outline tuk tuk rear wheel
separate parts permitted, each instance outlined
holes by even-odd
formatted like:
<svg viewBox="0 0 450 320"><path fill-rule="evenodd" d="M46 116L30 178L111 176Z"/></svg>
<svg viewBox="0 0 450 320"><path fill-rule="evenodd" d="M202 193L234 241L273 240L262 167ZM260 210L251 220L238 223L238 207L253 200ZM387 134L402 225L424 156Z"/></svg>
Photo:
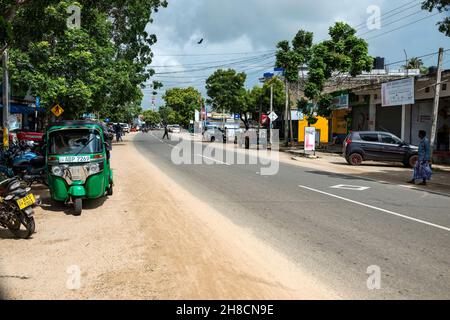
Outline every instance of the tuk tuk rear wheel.
<svg viewBox="0 0 450 320"><path fill-rule="evenodd" d="M107 194L108 196L112 196L113 194L113 185L111 184L107 190Z"/></svg>
<svg viewBox="0 0 450 320"><path fill-rule="evenodd" d="M78 216L81 215L82 211L82 198L74 198L73 203L74 201L74 215Z"/></svg>

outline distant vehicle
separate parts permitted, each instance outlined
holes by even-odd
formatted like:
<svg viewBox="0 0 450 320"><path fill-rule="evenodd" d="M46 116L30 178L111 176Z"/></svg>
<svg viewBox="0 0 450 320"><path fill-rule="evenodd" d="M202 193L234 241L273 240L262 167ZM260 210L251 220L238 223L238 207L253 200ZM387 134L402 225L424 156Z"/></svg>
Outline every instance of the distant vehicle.
<svg viewBox="0 0 450 320"><path fill-rule="evenodd" d="M222 128L212 126L208 126L204 132L203 135L203 140L209 142L221 141L226 142L226 137Z"/></svg>
<svg viewBox="0 0 450 320"><path fill-rule="evenodd" d="M129 133L131 132L131 128L129 124L124 123L120 123L120 125L125 133Z"/></svg>
<svg viewBox="0 0 450 320"><path fill-rule="evenodd" d="M373 161L398 162L402 162L404 166L410 167L414 167L418 159L418 147L406 143L396 136L390 133L373 131L366 131L364 132L353 132L348 135L343 144L343 156L350 165L358 166L364 161L370 160Z"/></svg>
<svg viewBox="0 0 450 320"><path fill-rule="evenodd" d="M238 144L240 147L244 147L247 138L249 142L249 146L254 145L258 145L258 129L252 128L246 131L244 130L240 130L240 131L237 135ZM267 130L265 129L260 129L259 132L259 144L262 148L266 149L268 144L268 137Z"/></svg>
<svg viewBox="0 0 450 320"><path fill-rule="evenodd" d="M168 126L169 132L174 133L181 133L181 129L180 125L170 125Z"/></svg>

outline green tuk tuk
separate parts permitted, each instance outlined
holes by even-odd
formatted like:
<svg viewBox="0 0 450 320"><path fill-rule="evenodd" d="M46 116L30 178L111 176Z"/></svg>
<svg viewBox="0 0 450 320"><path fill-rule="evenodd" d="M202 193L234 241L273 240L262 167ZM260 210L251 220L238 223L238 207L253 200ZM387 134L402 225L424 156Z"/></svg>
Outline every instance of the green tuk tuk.
<svg viewBox="0 0 450 320"><path fill-rule="evenodd" d="M65 121L49 125L45 135L46 167L51 198L56 201L74 204L75 215L81 215L84 199L94 199L113 194L113 174L110 165L110 152L111 144L106 126L94 121Z"/></svg>

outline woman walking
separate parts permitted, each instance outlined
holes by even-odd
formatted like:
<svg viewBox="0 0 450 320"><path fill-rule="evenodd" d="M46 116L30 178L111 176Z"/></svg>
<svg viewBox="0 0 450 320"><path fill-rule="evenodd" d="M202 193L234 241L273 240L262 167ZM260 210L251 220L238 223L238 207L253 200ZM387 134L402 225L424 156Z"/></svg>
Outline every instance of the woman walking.
<svg viewBox="0 0 450 320"><path fill-rule="evenodd" d="M423 180L419 185L427 185L427 181L431 179L432 171L430 166L431 158L431 151L429 139L426 136L426 132L422 130L418 132L420 140L418 154L418 160L415 165L414 170L413 179L407 182L415 185L416 180Z"/></svg>

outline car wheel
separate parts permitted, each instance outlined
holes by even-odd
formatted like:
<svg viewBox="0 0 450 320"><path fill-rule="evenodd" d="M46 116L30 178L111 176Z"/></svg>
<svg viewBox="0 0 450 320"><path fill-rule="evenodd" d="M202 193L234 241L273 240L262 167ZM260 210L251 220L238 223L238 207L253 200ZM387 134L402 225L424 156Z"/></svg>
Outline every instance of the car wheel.
<svg viewBox="0 0 450 320"><path fill-rule="evenodd" d="M416 163L418 160L418 155L411 155L413 156L409 157L408 161L405 165L405 166L413 168L414 166L415 168Z"/></svg>
<svg viewBox="0 0 450 320"><path fill-rule="evenodd" d="M348 162L350 165L357 166L361 165L363 158L361 154L357 153L352 153L348 158Z"/></svg>

